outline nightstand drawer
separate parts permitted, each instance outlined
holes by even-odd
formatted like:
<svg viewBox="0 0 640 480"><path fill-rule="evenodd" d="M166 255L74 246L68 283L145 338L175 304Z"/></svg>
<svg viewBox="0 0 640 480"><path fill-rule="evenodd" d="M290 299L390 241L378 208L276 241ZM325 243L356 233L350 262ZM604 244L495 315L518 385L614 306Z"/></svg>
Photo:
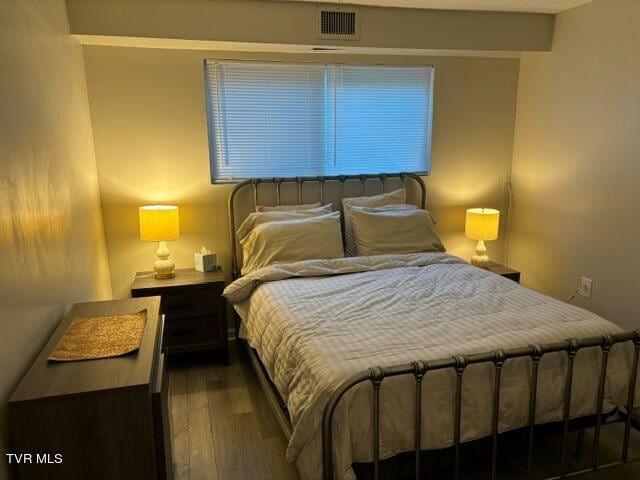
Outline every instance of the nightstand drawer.
<svg viewBox="0 0 640 480"><path fill-rule="evenodd" d="M165 328L165 339L170 351L182 346L199 344L212 346L224 343L224 333L220 323L216 318L206 317L184 319L176 320L167 324Z"/></svg>
<svg viewBox="0 0 640 480"><path fill-rule="evenodd" d="M174 278L166 279L156 279L151 272L138 272L132 284L131 293L132 297L161 296L161 309L165 316L165 339L163 344L169 354L184 352L220 349L224 352L225 364L228 364L227 321L227 305L222 295L226 284L224 275L221 269L211 272L199 272L192 268L176 269Z"/></svg>
<svg viewBox="0 0 640 480"><path fill-rule="evenodd" d="M221 301L220 294L221 292L217 289L201 289L180 293L173 293L162 296L162 302L164 311L168 318L182 319L206 316L218 315L219 307Z"/></svg>

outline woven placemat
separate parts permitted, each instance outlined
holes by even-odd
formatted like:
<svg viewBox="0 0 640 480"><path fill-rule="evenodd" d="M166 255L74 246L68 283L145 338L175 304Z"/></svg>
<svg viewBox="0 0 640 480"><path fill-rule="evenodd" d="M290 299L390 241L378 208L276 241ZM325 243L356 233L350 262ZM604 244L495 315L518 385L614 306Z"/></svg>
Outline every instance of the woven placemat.
<svg viewBox="0 0 640 480"><path fill-rule="evenodd" d="M74 317L53 351L47 358L51 361L71 361L104 358L124 355L140 349L142 337L148 315L146 309L132 314L123 314L110 316L88 317Z"/></svg>

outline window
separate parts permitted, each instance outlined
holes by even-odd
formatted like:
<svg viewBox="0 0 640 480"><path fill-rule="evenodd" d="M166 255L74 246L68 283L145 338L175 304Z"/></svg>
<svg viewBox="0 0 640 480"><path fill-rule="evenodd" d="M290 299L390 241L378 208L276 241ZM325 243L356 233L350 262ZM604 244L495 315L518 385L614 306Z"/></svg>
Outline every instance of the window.
<svg viewBox="0 0 640 480"><path fill-rule="evenodd" d="M212 179L215 183L253 177L281 177L393 172L403 171L427 174L429 166L432 99L432 67L359 66L238 62L219 62L206 60L205 77Z"/></svg>

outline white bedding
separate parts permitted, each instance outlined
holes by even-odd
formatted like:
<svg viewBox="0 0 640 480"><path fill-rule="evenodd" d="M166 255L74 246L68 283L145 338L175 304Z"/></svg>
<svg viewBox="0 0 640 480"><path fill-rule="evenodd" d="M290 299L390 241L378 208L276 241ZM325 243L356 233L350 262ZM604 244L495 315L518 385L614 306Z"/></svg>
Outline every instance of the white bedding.
<svg viewBox="0 0 640 480"><path fill-rule="evenodd" d="M263 268L235 281L224 291L243 319L241 335L255 348L289 408L294 431L286 455L296 463L303 479L321 479L321 417L329 395L349 374L374 366L446 358L454 354L480 352L615 332L620 328L594 314L527 289L497 275L478 269L451 255L437 252L306 261ZM339 404L334 417L334 463L337 479L354 479L351 463L371 461L371 385L367 382L346 395ZM381 391L381 459L413 448L414 382L412 376L385 379ZM452 445L454 373L440 370L426 375L423 392L422 446L431 450ZM462 441L480 438L490 434L493 370L490 365L469 366L464 375ZM517 359L506 362L502 381L500 431L527 425L529 382L529 359ZM566 354L546 354L541 363L536 421L540 423L561 420ZM576 357L571 417L594 414L599 367L599 349L584 349ZM629 349L617 344L611 352L604 409L623 404L630 365Z"/></svg>

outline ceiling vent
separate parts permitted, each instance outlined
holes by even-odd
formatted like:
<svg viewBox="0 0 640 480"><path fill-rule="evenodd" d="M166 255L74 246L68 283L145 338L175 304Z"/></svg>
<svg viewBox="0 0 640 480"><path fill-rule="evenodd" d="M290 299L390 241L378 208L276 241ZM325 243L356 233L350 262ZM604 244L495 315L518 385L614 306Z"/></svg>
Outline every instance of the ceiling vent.
<svg viewBox="0 0 640 480"><path fill-rule="evenodd" d="M317 39L324 39L359 40L360 34L359 12L357 8L349 7L319 7L317 11Z"/></svg>

